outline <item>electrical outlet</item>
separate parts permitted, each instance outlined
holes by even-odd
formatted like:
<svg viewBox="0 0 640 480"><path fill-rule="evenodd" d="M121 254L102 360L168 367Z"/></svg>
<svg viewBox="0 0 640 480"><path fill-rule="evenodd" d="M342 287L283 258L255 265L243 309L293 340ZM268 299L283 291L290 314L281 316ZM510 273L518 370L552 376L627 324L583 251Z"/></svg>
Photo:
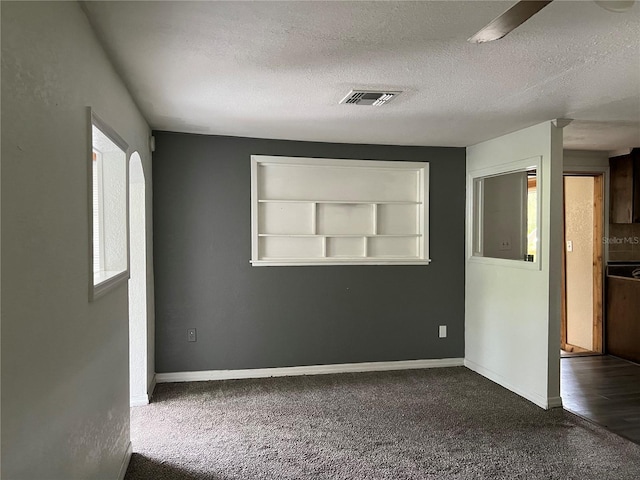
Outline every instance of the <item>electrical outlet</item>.
<svg viewBox="0 0 640 480"><path fill-rule="evenodd" d="M195 328L191 328L187 330L187 341L190 342L195 342L197 341L197 337L196 330Z"/></svg>
<svg viewBox="0 0 640 480"><path fill-rule="evenodd" d="M569 240L566 242L567 246L567 252L572 252L573 250L573 242L570 240Z"/></svg>
<svg viewBox="0 0 640 480"><path fill-rule="evenodd" d="M511 239L509 238L504 238L500 243L499 250L503 251L507 250L511 250Z"/></svg>
<svg viewBox="0 0 640 480"><path fill-rule="evenodd" d="M447 326L445 325L440 325L439 328L439 338L446 338L447 336Z"/></svg>

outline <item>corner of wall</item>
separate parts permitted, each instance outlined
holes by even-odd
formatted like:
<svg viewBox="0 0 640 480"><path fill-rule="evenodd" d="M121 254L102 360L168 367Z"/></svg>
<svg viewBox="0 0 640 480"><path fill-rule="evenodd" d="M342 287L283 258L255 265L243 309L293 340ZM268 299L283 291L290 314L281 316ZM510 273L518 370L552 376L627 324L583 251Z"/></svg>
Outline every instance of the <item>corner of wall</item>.
<svg viewBox="0 0 640 480"><path fill-rule="evenodd" d="M127 470L132 456L132 444L133 443L129 442L126 448L123 459L118 476L118 480L124 480L126 475Z"/></svg>

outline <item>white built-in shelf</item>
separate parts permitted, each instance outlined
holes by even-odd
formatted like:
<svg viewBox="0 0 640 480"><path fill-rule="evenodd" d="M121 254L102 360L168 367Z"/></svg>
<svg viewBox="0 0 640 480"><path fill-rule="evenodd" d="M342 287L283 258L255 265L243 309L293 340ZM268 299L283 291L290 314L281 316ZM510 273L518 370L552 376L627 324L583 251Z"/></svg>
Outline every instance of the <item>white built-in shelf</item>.
<svg viewBox="0 0 640 480"><path fill-rule="evenodd" d="M257 236L262 237L299 237L306 238L304 237L313 238L321 237L342 238L360 238L367 237L365 238L394 237L418 237L422 235L418 234L265 234L261 233Z"/></svg>
<svg viewBox="0 0 640 480"><path fill-rule="evenodd" d="M257 203L309 203L332 204L366 204L371 205L375 204L388 205L417 205L423 202L411 201L381 201L359 200L358 201L352 200L321 200L299 199L259 199Z"/></svg>
<svg viewBox="0 0 640 480"><path fill-rule="evenodd" d="M428 264L428 251L428 163L321 159L285 157L252 156L252 265Z"/></svg>

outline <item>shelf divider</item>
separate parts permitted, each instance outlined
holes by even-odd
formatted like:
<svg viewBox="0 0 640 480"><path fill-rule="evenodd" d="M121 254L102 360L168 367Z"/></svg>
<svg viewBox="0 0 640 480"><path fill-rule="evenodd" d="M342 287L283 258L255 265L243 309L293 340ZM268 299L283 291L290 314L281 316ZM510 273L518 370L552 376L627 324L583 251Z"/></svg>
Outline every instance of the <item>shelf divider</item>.
<svg viewBox="0 0 640 480"><path fill-rule="evenodd" d="M316 202L312 203L312 213L311 211L312 217L312 232L314 235L317 234L317 214L318 204L319 203Z"/></svg>
<svg viewBox="0 0 640 480"><path fill-rule="evenodd" d="M373 235L377 235L378 231L378 206L375 202L373 205L372 203L372 233Z"/></svg>

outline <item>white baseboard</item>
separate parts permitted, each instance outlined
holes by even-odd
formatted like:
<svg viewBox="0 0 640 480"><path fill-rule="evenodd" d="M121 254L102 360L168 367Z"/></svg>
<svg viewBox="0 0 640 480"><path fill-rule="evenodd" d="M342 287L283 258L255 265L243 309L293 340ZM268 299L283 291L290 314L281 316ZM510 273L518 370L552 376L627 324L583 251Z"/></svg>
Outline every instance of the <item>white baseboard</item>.
<svg viewBox="0 0 640 480"><path fill-rule="evenodd" d="M135 395L131 396L130 401L130 407L142 406L147 405L150 403L156 384L156 375L154 374L145 394Z"/></svg>
<svg viewBox="0 0 640 480"><path fill-rule="evenodd" d="M237 379L261 378L291 376L314 375L341 373L383 371L464 366L464 358L445 358L441 359L410 360L404 361L372 362L288 367L232 370L216 370L160 373L156 373L156 382L161 383L197 381L207 381Z"/></svg>
<svg viewBox="0 0 640 480"><path fill-rule="evenodd" d="M128 467L131 459L132 453L132 444L133 443L129 442L123 459L118 477L118 480L124 480L126 473Z"/></svg>
<svg viewBox="0 0 640 480"><path fill-rule="evenodd" d="M148 394L144 394L131 396L130 399L130 407L143 406L149 404L149 398Z"/></svg>
<svg viewBox="0 0 640 480"><path fill-rule="evenodd" d="M540 407L546 410L562 406L562 402L560 397L545 397L538 394L537 393L524 390L516 386L511 383L501 375L474 362L464 358L464 365L471 370L483 376L513 392L530 401Z"/></svg>
<svg viewBox="0 0 640 480"><path fill-rule="evenodd" d="M147 389L147 400L150 402L153 396L154 391L156 386L156 374L154 373Z"/></svg>

